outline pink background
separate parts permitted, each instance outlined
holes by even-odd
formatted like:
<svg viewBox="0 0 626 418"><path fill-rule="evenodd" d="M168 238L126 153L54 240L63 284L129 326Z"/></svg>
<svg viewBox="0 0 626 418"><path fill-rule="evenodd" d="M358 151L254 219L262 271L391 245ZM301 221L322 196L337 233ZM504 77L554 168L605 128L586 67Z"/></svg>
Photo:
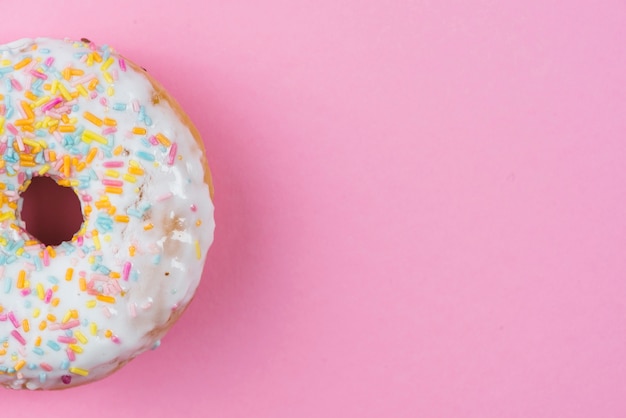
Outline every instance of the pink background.
<svg viewBox="0 0 626 418"><path fill-rule="evenodd" d="M113 376L95 384L65 392L39 393L0 391L2 416L175 417L625 417L626 405L626 4L622 1L554 1L209 0L164 2L112 0L103 2L30 0L3 6L0 42L36 35L83 37L112 45L147 68L181 101L203 134L215 179L218 229L196 300L156 351L145 354Z"/></svg>

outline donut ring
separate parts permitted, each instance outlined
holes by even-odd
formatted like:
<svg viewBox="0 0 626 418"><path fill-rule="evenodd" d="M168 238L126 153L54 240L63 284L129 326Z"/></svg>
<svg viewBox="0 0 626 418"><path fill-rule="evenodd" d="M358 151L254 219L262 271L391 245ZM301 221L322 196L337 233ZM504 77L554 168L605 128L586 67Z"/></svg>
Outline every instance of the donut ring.
<svg viewBox="0 0 626 418"><path fill-rule="evenodd" d="M199 133L179 106L145 71L106 46L98 46L87 40L76 41L40 38L20 40L0 47L0 385L16 389L58 389L84 384L107 376L144 351L153 348L189 304L198 285L214 229L211 179ZM71 240L56 246L46 246L28 233L21 217L21 194L36 176L49 176L60 185L72 188L80 200L83 224Z"/></svg>

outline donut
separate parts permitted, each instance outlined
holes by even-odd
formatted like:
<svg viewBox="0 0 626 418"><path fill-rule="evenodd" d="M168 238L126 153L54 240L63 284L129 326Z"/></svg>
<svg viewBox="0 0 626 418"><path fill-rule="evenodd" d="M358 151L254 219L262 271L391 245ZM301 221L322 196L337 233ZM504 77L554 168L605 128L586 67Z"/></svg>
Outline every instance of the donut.
<svg viewBox="0 0 626 418"><path fill-rule="evenodd" d="M0 47L0 385L14 389L63 389L105 378L142 352L158 347L161 339L188 306L198 286L214 230L212 182L200 134L177 102L142 68L110 48L84 39L79 40L23 39ZM22 216L29 187L45 180L69 192L80 204L78 228L60 242L47 242L28 229L34 222ZM50 224L55 222L44 204L39 210Z"/></svg>

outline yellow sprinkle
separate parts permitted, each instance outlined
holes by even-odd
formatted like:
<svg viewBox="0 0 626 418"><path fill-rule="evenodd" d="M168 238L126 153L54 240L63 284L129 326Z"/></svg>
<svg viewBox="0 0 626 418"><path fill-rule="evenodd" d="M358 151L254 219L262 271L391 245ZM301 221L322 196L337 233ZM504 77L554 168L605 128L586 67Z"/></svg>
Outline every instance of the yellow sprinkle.
<svg viewBox="0 0 626 418"><path fill-rule="evenodd" d="M74 367L70 367L69 369L70 373L71 373L85 377L86 376L88 376L89 372L90 371L80 368Z"/></svg>
<svg viewBox="0 0 626 418"><path fill-rule="evenodd" d="M81 353L83 352L83 348L77 345L73 344L69 344L68 347L69 348L76 353Z"/></svg>
<svg viewBox="0 0 626 418"><path fill-rule="evenodd" d="M33 311L33 315L32 313L33 318L38 318L40 314L40 310L39 308L35 308Z"/></svg>
<svg viewBox="0 0 626 418"><path fill-rule="evenodd" d="M56 252L53 247L49 246L47 246L46 249L48 252L50 257L53 258L56 256Z"/></svg>
<svg viewBox="0 0 626 418"><path fill-rule="evenodd" d="M14 65L13 68L16 70L20 69L24 67L29 64L32 60L32 58L31 57L27 57L22 60Z"/></svg>
<svg viewBox="0 0 626 418"><path fill-rule="evenodd" d="M42 96L42 97L38 99L33 103L34 107L38 107L46 103L51 100L51 97L49 96Z"/></svg>
<svg viewBox="0 0 626 418"><path fill-rule="evenodd" d="M101 71L105 71L113 64L114 60L114 58L113 57L109 57L100 67Z"/></svg>
<svg viewBox="0 0 626 418"><path fill-rule="evenodd" d="M107 83L112 84L114 81L112 77L108 72L104 72L103 75L103 77Z"/></svg>
<svg viewBox="0 0 626 418"><path fill-rule="evenodd" d="M125 215L116 215L114 218L114 219L116 222L127 223L129 222L129 216Z"/></svg>
<svg viewBox="0 0 626 418"><path fill-rule="evenodd" d="M43 285L40 283L38 283L36 287L37 293L40 300L43 300L45 295L45 293Z"/></svg>
<svg viewBox="0 0 626 418"><path fill-rule="evenodd" d="M104 171L104 175L108 177L117 178L120 176L119 172L116 170L111 169L107 169Z"/></svg>
<svg viewBox="0 0 626 418"><path fill-rule="evenodd" d="M132 133L138 135L145 135L147 132L148 131L144 128L140 127L135 127L132 129Z"/></svg>
<svg viewBox="0 0 626 418"><path fill-rule="evenodd" d="M129 182L134 183L136 182L136 177L130 174L127 173L123 175L123 179Z"/></svg>
<svg viewBox="0 0 626 418"><path fill-rule="evenodd" d="M18 248L15 253L17 256L21 256L24 252L25 251L23 247Z"/></svg>
<svg viewBox="0 0 626 418"><path fill-rule="evenodd" d="M198 260L200 260L202 255L201 253L201 249L200 244L198 240L196 240L195 243L196 256Z"/></svg>
<svg viewBox="0 0 626 418"><path fill-rule="evenodd" d="M90 331L91 335L96 336L97 334L97 326L94 322L90 323Z"/></svg>
<svg viewBox="0 0 626 418"><path fill-rule="evenodd" d="M86 130L82 132L82 137L81 137L83 141L88 143L94 140L102 144L107 144L108 142L106 138L92 131Z"/></svg>
<svg viewBox="0 0 626 418"><path fill-rule="evenodd" d="M71 95L67 89L62 83L58 82L57 81L57 86L65 100L70 101L72 100L72 96Z"/></svg>
<svg viewBox="0 0 626 418"><path fill-rule="evenodd" d="M106 91L106 94L110 97L114 96L115 92L114 88L111 86L109 86Z"/></svg>
<svg viewBox="0 0 626 418"><path fill-rule="evenodd" d="M90 96L88 92L82 84L78 84L76 87L77 91L79 92L81 96L86 97Z"/></svg>
<svg viewBox="0 0 626 418"><path fill-rule="evenodd" d="M96 299L102 302L109 303L115 303L115 297L107 295L102 295L100 294L96 296Z"/></svg>
<svg viewBox="0 0 626 418"><path fill-rule="evenodd" d="M28 319L24 319L22 322L22 325L24 332L29 332L30 328L30 325Z"/></svg>
<svg viewBox="0 0 626 418"><path fill-rule="evenodd" d="M102 120L91 113L86 111L83 115L85 119L86 119L95 125L99 127L100 127L103 125L103 121Z"/></svg>
<svg viewBox="0 0 626 418"><path fill-rule="evenodd" d="M88 341L88 339L78 330L74 332L74 336L78 339L78 341L82 343L82 344L86 344Z"/></svg>
<svg viewBox="0 0 626 418"><path fill-rule="evenodd" d="M90 300L86 302L86 307L89 308L95 308L97 304L98 303L94 300Z"/></svg>
<svg viewBox="0 0 626 418"><path fill-rule="evenodd" d="M45 173L49 171L50 167L48 164L45 164L38 172L38 173L40 176L45 174Z"/></svg>
<svg viewBox="0 0 626 418"><path fill-rule="evenodd" d="M71 281L74 270L73 268L69 268L66 270L65 279L67 281Z"/></svg>
<svg viewBox="0 0 626 418"><path fill-rule="evenodd" d="M68 323L71 318L71 311L67 311L63 318L61 322L64 323Z"/></svg>
<svg viewBox="0 0 626 418"><path fill-rule="evenodd" d="M19 361L14 367L15 370L18 371L23 368L26 364L26 361L22 359L22 360Z"/></svg>

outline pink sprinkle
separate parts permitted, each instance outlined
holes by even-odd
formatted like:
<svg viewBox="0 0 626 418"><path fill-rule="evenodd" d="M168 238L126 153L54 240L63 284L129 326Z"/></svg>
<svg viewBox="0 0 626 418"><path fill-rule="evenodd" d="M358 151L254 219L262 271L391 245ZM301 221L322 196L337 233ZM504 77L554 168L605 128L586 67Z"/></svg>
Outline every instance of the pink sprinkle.
<svg viewBox="0 0 626 418"><path fill-rule="evenodd" d="M119 62L119 66L121 70L125 72L126 70L126 65L124 59L120 58L118 62Z"/></svg>
<svg viewBox="0 0 626 418"><path fill-rule="evenodd" d="M18 134L18 130L11 124L7 124L7 128L13 135L17 135Z"/></svg>
<svg viewBox="0 0 626 418"><path fill-rule="evenodd" d="M153 145L155 146L160 144L159 143L156 137L154 136L150 136L149 141L149 142Z"/></svg>
<svg viewBox="0 0 626 418"><path fill-rule="evenodd" d="M44 266L49 266L49 256L48 251L43 251L43 262Z"/></svg>
<svg viewBox="0 0 626 418"><path fill-rule="evenodd" d="M175 141L170 148L170 151L168 155L167 156L167 162L169 165L173 165L174 164L174 160L176 157L176 151L178 151L178 143L177 145Z"/></svg>
<svg viewBox="0 0 626 418"><path fill-rule="evenodd" d="M121 343L120 339L116 336L115 335L111 336L111 339L114 343L119 344Z"/></svg>
<svg viewBox="0 0 626 418"><path fill-rule="evenodd" d="M61 97L57 97L53 99L41 106L41 110L44 112L45 112L53 108L58 104L62 102L62 98Z"/></svg>
<svg viewBox="0 0 626 418"><path fill-rule="evenodd" d="M122 187L123 185L123 181L119 180L103 179L102 182L105 186L109 186Z"/></svg>
<svg viewBox="0 0 626 418"><path fill-rule="evenodd" d="M44 301L46 304L50 303L53 294L52 289L48 289L45 294L44 297Z"/></svg>
<svg viewBox="0 0 626 418"><path fill-rule="evenodd" d="M191 212L196 212L197 208L195 204L192 204L190 207L190 209L193 211Z"/></svg>
<svg viewBox="0 0 626 418"><path fill-rule="evenodd" d="M83 236L81 235L80 234L77 238L77 242L78 246L82 246L83 244Z"/></svg>
<svg viewBox="0 0 626 418"><path fill-rule="evenodd" d="M72 81L70 84L74 87L80 84L88 83L89 82L93 79L97 77L96 76L95 74L89 74Z"/></svg>
<svg viewBox="0 0 626 418"><path fill-rule="evenodd" d="M18 148L22 153L25 149L25 147L22 139L20 135L16 135L16 137L15 138L18 145Z"/></svg>
<svg viewBox="0 0 626 418"><path fill-rule="evenodd" d="M139 101L137 99L133 99L131 103L133 111L135 112L139 112L140 108Z"/></svg>
<svg viewBox="0 0 626 418"><path fill-rule="evenodd" d="M67 356L70 361L75 361L76 357L74 351L68 348L66 351Z"/></svg>
<svg viewBox="0 0 626 418"><path fill-rule="evenodd" d="M102 310L103 315L107 318L109 318L111 317L111 313L109 309L107 307L103 307Z"/></svg>
<svg viewBox="0 0 626 418"><path fill-rule="evenodd" d="M52 56L50 56L46 59L45 64L48 68L49 67L54 63L54 57Z"/></svg>
<svg viewBox="0 0 626 418"><path fill-rule="evenodd" d="M172 197L172 193L170 192L169 192L157 197L157 201L160 202L168 199Z"/></svg>
<svg viewBox="0 0 626 418"><path fill-rule="evenodd" d="M40 363L39 366L40 367L44 370L49 372L53 370L52 366L46 363Z"/></svg>
<svg viewBox="0 0 626 418"><path fill-rule="evenodd" d="M110 126L102 130L102 135L107 135L112 134L116 132L117 132L117 128L113 126Z"/></svg>
<svg viewBox="0 0 626 418"><path fill-rule="evenodd" d="M7 320L7 314L1 314L0 317L0 321L4 321L3 322Z"/></svg>
<svg viewBox="0 0 626 418"><path fill-rule="evenodd" d="M90 94L89 96L92 100L96 98L98 95L97 91L93 90Z"/></svg>
<svg viewBox="0 0 626 418"><path fill-rule="evenodd" d="M75 319L75 320L68 321L67 323L61 324L60 328L64 330L70 329L75 327L80 326L80 321Z"/></svg>
<svg viewBox="0 0 626 418"><path fill-rule="evenodd" d="M22 335L16 330L12 330L14 331L11 331L11 335L21 344L26 346L26 342Z"/></svg>
<svg viewBox="0 0 626 418"><path fill-rule="evenodd" d="M23 89L22 85L17 80L12 78L11 80L11 84L13 88L14 88L18 91L22 91Z"/></svg>
<svg viewBox="0 0 626 418"><path fill-rule="evenodd" d="M117 168L125 166L123 161L107 161L103 163L103 166L107 168Z"/></svg>
<svg viewBox="0 0 626 418"><path fill-rule="evenodd" d="M118 73L117 69L112 69L111 72L110 72L113 79L113 80L117 81L118 79Z"/></svg>
<svg viewBox="0 0 626 418"><path fill-rule="evenodd" d="M128 281L129 276L131 268L131 263L127 261L124 265L122 274L123 280Z"/></svg>
<svg viewBox="0 0 626 418"><path fill-rule="evenodd" d="M93 199L91 195L87 194L83 194L82 196L82 200L85 202L91 202Z"/></svg>
<svg viewBox="0 0 626 418"><path fill-rule="evenodd" d="M35 70L31 70L30 73L32 76L45 80L49 77L45 74Z"/></svg>
<svg viewBox="0 0 626 418"><path fill-rule="evenodd" d="M31 289L29 288L25 288L27 289L24 289L20 292L22 296L27 296L31 294Z"/></svg>
<svg viewBox="0 0 626 418"><path fill-rule="evenodd" d="M25 180L26 174L25 172L21 171L20 173L19 171L17 178L18 178L18 182L19 184L23 184Z"/></svg>
<svg viewBox="0 0 626 418"><path fill-rule="evenodd" d="M13 312L12 311L8 313L8 317L11 322L15 328L19 328L20 326L20 325L15 316Z"/></svg>
<svg viewBox="0 0 626 418"><path fill-rule="evenodd" d="M107 101L106 97L101 97L99 102L104 106L107 106Z"/></svg>
<svg viewBox="0 0 626 418"><path fill-rule="evenodd" d="M64 336L59 336L58 338L57 336L57 341L62 343L71 344L75 344L77 341L77 339L72 337Z"/></svg>
<svg viewBox="0 0 626 418"><path fill-rule="evenodd" d="M6 106L4 104L0 104L0 114L5 115L6 113Z"/></svg>
<svg viewBox="0 0 626 418"><path fill-rule="evenodd" d="M129 308L131 316L132 317L136 317L136 305L133 301L133 303L129 304Z"/></svg>
<svg viewBox="0 0 626 418"><path fill-rule="evenodd" d="M1 143L0 146L0 154L4 154L7 148L7 144L5 143Z"/></svg>

